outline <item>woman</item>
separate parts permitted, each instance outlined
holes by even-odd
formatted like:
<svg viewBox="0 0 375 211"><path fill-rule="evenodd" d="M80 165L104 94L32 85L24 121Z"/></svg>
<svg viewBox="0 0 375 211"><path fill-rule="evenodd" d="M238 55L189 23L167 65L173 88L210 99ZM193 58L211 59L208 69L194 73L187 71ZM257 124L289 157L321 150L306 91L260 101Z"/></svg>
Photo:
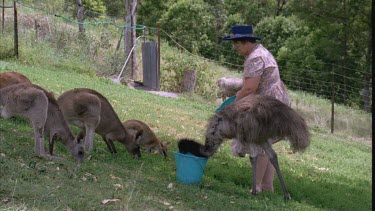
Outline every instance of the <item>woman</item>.
<svg viewBox="0 0 375 211"><path fill-rule="evenodd" d="M239 100L244 97L251 94L268 95L273 97L290 106L290 100L285 87L280 78L278 66L272 54L264 47L255 41L262 39L253 35L252 26L240 25L236 25L231 28L231 34L222 39L232 41L232 46L237 52L245 57L243 76L243 87L237 92L235 101ZM267 191L273 191L273 179L275 170L264 151L259 148L260 152L258 156L256 168L256 192ZM249 153L248 146L242 146L240 142L233 140L232 145L232 150L235 155L243 157Z"/></svg>

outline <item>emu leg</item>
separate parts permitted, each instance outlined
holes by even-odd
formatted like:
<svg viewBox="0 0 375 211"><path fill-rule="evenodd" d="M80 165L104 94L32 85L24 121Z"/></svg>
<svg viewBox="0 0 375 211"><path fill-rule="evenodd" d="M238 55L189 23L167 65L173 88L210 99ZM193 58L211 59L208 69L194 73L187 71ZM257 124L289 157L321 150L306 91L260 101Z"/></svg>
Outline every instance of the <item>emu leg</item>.
<svg viewBox="0 0 375 211"><path fill-rule="evenodd" d="M291 198L291 197L286 188L286 186L281 172L279 166L277 155L273 149L272 148L270 143L269 142L265 142L262 144L262 148L264 149L270 160L270 161L275 168L276 171L281 184L285 200L290 200Z"/></svg>
<svg viewBox="0 0 375 211"><path fill-rule="evenodd" d="M105 136L102 136L102 137L106 144L110 152L113 154L117 153L117 151L114 145L112 140L110 139L107 140Z"/></svg>
<svg viewBox="0 0 375 211"><path fill-rule="evenodd" d="M257 155L254 157L250 156L250 161L252 169L252 191L251 193L255 196L257 192L256 191L256 179L257 159L258 155Z"/></svg>

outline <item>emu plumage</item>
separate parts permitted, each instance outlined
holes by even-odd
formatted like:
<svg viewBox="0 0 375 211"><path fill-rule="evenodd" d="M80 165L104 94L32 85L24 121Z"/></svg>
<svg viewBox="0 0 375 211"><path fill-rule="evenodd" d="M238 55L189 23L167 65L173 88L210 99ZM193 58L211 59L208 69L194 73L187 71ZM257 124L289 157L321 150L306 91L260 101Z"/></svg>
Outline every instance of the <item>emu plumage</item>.
<svg viewBox="0 0 375 211"><path fill-rule="evenodd" d="M303 151L309 146L310 140L310 135L308 131L307 126L303 118L296 112L288 106L273 97L256 95L250 95L235 102L227 106L222 110L214 115L209 121L206 132L205 144L200 146L200 153L208 157L212 156L223 142L226 139L236 138L242 145L249 146L250 150L250 161L252 168L252 194L256 195L255 181L256 169L256 162L258 154L257 147L261 147L268 156L276 171L281 184L285 200L291 199L290 195L287 190L279 166L277 156L271 145L276 141L285 139L289 141L294 152L297 151Z"/></svg>

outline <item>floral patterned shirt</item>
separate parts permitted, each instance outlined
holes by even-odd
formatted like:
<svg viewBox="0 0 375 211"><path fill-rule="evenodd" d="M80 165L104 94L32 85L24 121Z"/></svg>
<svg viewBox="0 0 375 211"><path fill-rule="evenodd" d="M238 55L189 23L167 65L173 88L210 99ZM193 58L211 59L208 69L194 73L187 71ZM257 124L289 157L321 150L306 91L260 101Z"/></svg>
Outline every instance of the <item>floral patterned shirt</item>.
<svg viewBox="0 0 375 211"><path fill-rule="evenodd" d="M272 54L264 47L260 44L258 44L253 51L246 59L244 64L244 68L243 77L254 77L261 76L260 82L257 90L256 94L262 95L266 95L274 97L289 106L290 106L290 100L285 87L284 83L281 81L278 66Z"/></svg>
<svg viewBox="0 0 375 211"><path fill-rule="evenodd" d="M278 66L272 54L264 47L260 44L258 44L253 51L246 59L244 64L244 68L243 77L254 77L261 76L258 88L256 94L262 95L266 95L274 97L290 107L291 102L286 90L285 86L281 80L280 77ZM235 139L233 139L231 146L232 151L235 156L243 156L246 154L250 154L250 147L247 143L242 143ZM257 153L259 154L264 153L263 149L257 146ZM270 140L272 142L279 140Z"/></svg>

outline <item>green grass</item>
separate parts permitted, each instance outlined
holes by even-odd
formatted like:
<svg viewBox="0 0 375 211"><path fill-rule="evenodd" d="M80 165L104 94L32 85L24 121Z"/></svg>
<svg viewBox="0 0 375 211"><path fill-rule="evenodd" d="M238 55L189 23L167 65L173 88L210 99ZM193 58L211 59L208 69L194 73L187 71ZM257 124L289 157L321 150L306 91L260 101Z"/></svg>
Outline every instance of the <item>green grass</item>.
<svg viewBox="0 0 375 211"><path fill-rule="evenodd" d="M143 153L141 159L133 159L123 146L115 143L119 152L112 156L99 136L95 137L94 151L90 153L87 160L78 167L61 144L57 144L56 154L69 158L63 161L40 159L33 154L33 130L23 118L15 118L8 120L0 119L0 210L101 210L268 210L371 210L372 180L371 146L362 142L352 141L350 137L343 135L333 135L312 126L312 138L310 147L304 154L292 154L287 142L282 142L275 145L282 171L289 191L292 197L292 201L284 202L280 182L275 176L275 193L262 193L255 197L249 193L251 173L249 159L233 157L229 148L229 142L223 145L218 152L209 160L201 184L186 185L176 182L176 169L172 151L177 151L177 139L185 137L193 138L203 142L206 122L215 109L214 105L188 97L176 99L167 98L143 91L133 90L99 77L79 74L62 69L60 71L22 65L18 63L0 61L0 72L11 71L19 71L35 83L55 93L56 97L65 91L78 87L86 87L95 89L107 97L122 121L134 118L139 119L149 124L159 138L169 142L168 158L164 160L161 156ZM119 199L119 201L106 204L100 203L105 199ZM75 127L74 133L78 132Z"/></svg>

